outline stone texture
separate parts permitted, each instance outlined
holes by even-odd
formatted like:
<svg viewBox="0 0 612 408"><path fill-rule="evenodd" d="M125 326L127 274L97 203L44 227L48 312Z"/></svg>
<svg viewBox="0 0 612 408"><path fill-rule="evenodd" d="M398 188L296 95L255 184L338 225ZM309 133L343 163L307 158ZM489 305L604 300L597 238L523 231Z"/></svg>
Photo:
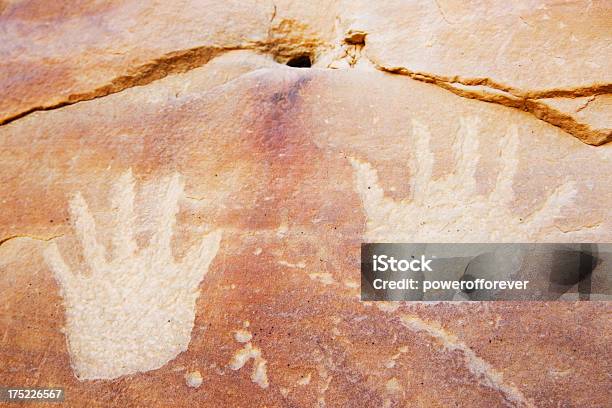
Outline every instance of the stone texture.
<svg viewBox="0 0 612 408"><path fill-rule="evenodd" d="M612 37L609 25L612 7L608 1L581 2L541 1L510 2L501 6L497 1L483 1L467 2L450 0L446 1L417 1L351 2L346 13L342 15L341 32L366 32L362 56L370 60L377 68L403 74L419 80L434 83L462 96L498 103L524 110L559 127L590 144L600 144L612 140L609 122L603 127L596 121L592 122L586 116L555 109L555 104L541 100L546 98L591 96L611 93L612 87L611 68Z"/></svg>
<svg viewBox="0 0 612 408"><path fill-rule="evenodd" d="M377 69L410 76L414 79L435 84L462 96L505 105L526 111L590 144L598 145L612 140L609 122L602 123L591 115L559 109L557 99L588 97L609 94L612 88L610 55L612 40L608 22L612 12L609 2L520 1L502 6L494 1L464 3L460 1L386 1L382 2L354 1L301 2L282 0L276 2L185 0L154 5L145 2L124 0L110 3L80 2L51 6L35 1L6 2L0 15L5 40L0 45L1 66L0 123L6 123L38 110L52 109L116 92L201 66L218 54L237 49L247 49L269 54L282 63L301 55L309 55L319 67Z"/></svg>
<svg viewBox="0 0 612 408"><path fill-rule="evenodd" d="M129 87L146 84L170 74L184 72L205 64L213 57L228 50L241 49L253 49L273 54L283 62L296 53L309 53L329 39L333 26L334 13L326 13L334 3L312 2L295 8L293 1L285 1L275 4L265 1L230 1L184 0L160 3L126 0L103 3L72 1L50 6L43 1L10 1L4 3L0 17L4 40L0 45L0 124L10 121L34 111L54 108L120 91Z"/></svg>
<svg viewBox="0 0 612 408"><path fill-rule="evenodd" d="M595 63L609 33L597 25L606 4L596 4L579 18L592 18L591 31L579 27L574 35L589 46L564 49L566 41L547 44L545 33L561 35L526 2L519 8L528 22L544 31L532 37L535 62L521 73L507 67L520 47L511 41L501 60L472 45L480 42L466 34L465 57L438 14L462 22L481 38L488 21L500 24L485 49L496 49L504 34L530 27L512 24L519 12L491 5L468 9L446 3L312 4L305 8L296 2L271 4L164 4L153 10L136 1L101 9L98 2L56 9L31 2L12 2L0 7L3 27L15 40L3 47L3 117L21 116L0 126L0 176L2 192L0 222L0 376L7 384L65 386L69 406L311 406L518 407L605 406L612 396L605 361L610 360L610 305L605 302L549 303L363 303L359 301L359 244L363 241L485 241L612 242L612 145L593 146L531 111L505 105L506 93L591 87L605 83L608 70L581 72L547 63L551 49L573 62L592 52ZM154 247L169 179L178 174L185 190L172 195L177 201L176 215L162 226L170 232L170 257L183 262L213 230L221 233L218 251L201 277L189 347L157 369L121 376L99 361L89 362L111 379L91 381L97 375L77 377L81 353L71 348L71 304L106 304L106 293L123 290L109 305L143 321L122 299L139 299L142 285L130 278L138 276L159 287L161 310L173 310L173 288L126 270L126 282L110 280L104 290L67 293L45 254L55 245L76 276L91 276L93 259L85 243L94 236L109 253L115 247L117 234L131 224L137 247ZM565 93L535 100L597 129L610 129L608 96ZM436 79L450 75L487 78L513 87L503 90L502 102L487 103L450 88L492 85L452 83ZM145 335L119 338L118 347L154 347L169 339L153 329ZM127 207L116 185L129 170L134 175L133 217L120 217ZM84 200L96 232L79 234L79 215L70 207L78 191ZM96 335L82 331L83 345L118 338L110 322L101 321ZM429 28L439 59L414 37L415 21ZM278 63L309 52L317 68L294 70ZM573 6L549 4L550 19L571 15ZM90 94L128 75L125 87ZM199 371L202 386L190 387L185 375ZM47 73L68 66L74 69L55 80ZM45 111L31 111L81 99L92 99ZM393 54L391 38L407 43ZM146 80L137 80L130 72L151 72ZM123 363L126 357L110 349L109 357ZM529 76L538 69L549 70L550 75ZM153 261L151 276L161 267Z"/></svg>

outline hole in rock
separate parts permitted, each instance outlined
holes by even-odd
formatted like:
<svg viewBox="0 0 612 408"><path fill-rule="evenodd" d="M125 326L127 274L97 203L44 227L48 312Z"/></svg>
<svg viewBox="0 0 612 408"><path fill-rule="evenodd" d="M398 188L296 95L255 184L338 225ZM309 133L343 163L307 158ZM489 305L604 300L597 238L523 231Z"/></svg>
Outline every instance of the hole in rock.
<svg viewBox="0 0 612 408"><path fill-rule="evenodd" d="M286 65L291 67L302 68L310 68L312 64L311 57L308 55L299 55L301 56L294 57L287 61Z"/></svg>

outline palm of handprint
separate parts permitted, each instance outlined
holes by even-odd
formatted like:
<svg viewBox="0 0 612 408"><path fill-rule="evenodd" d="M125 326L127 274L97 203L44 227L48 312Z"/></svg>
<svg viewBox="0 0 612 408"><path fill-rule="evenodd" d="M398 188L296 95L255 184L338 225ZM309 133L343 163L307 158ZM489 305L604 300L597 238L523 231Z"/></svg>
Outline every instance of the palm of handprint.
<svg viewBox="0 0 612 408"><path fill-rule="evenodd" d="M479 157L478 144L478 123L476 119L462 119L459 133L453 146L456 159L455 171L440 180L431 180L434 158L430 148L430 134L428 129L417 121L413 121L413 134L416 141L415 152L416 158L411 167L412 181L410 199L398 201L385 197L383 189L379 185L377 173L369 164L351 158L351 163L354 169L356 186L362 200L367 217L366 239L373 242L487 242L491 241L506 242L519 242L534 238L538 232L554 224L555 217L559 216L562 208L573 200L576 194L575 183L567 181L555 189L546 200L543 206L526 217L521 217L510 209L514 196L513 183L518 165L518 129L512 125L500 142L501 153L499 171L494 189L486 196L476 194L475 172Z"/></svg>
<svg viewBox="0 0 612 408"><path fill-rule="evenodd" d="M207 235L178 263L172 255L171 240L178 210L179 199L183 196L183 184L178 174L163 182L159 202L160 215L157 222L157 228L147 248L138 249L135 238L134 187L133 174L129 171L120 177L114 187L112 202L119 227L112 235L112 256L108 258L105 248L96 240L96 225L84 199L79 192L70 200L70 211L78 238L82 245L84 258L90 269L90 274L72 272L53 242L43 254L60 285L66 308L66 335L73 368L78 379L115 378L127 374L159 368L188 347L195 318L195 304L198 294L198 287L219 247L222 232L214 231Z"/></svg>

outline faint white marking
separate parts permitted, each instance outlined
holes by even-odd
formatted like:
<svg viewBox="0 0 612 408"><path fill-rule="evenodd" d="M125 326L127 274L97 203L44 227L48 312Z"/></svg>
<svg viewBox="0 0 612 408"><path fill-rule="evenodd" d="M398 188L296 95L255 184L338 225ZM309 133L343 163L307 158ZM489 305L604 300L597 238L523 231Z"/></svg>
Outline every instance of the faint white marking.
<svg viewBox="0 0 612 408"><path fill-rule="evenodd" d="M396 363L394 359L390 359L384 364L386 368L390 368L388 369L395 367Z"/></svg>
<svg viewBox="0 0 612 408"><path fill-rule="evenodd" d="M279 265L291 268L298 268L302 269L306 267L305 263L304 262L292 263L282 260L278 261L278 263Z"/></svg>
<svg viewBox="0 0 612 408"><path fill-rule="evenodd" d="M347 279L344 281L344 285L348 288L354 289L360 287L360 284L353 280Z"/></svg>
<svg viewBox="0 0 612 408"><path fill-rule="evenodd" d="M276 236L279 238L284 238L287 234L289 230L288 226L286 223L282 223L277 229L276 232Z"/></svg>
<svg viewBox="0 0 612 408"><path fill-rule="evenodd" d="M200 387L203 381L203 379L199 371L193 371L195 372L190 372L185 374L185 376L186 384L191 387L196 388Z"/></svg>
<svg viewBox="0 0 612 408"><path fill-rule="evenodd" d="M234 333L234 337L236 341L243 343L249 342L252 338L252 334L249 332L245 330L238 330Z"/></svg>
<svg viewBox="0 0 612 408"><path fill-rule="evenodd" d="M519 407L534 407L531 401L527 400L520 390L513 385L505 382L502 374L484 360L475 354L473 350L461 341L453 334L445 330L440 326L434 323L427 322L417 317L409 315L403 315L400 319L402 325L415 332L423 332L439 341L445 350L452 352L459 352L463 357L465 365L472 374L477 377L480 383L485 386L500 392L507 401Z"/></svg>
<svg viewBox="0 0 612 408"><path fill-rule="evenodd" d="M307 375L297 380L297 384L301 386L304 386L309 384L311 380L311 373L308 373Z"/></svg>
<svg viewBox="0 0 612 408"><path fill-rule="evenodd" d="M158 203L160 211L156 229L148 247L139 249L134 238L135 225L134 204L135 195L133 174L129 170L119 178L113 189L112 203L118 227L112 234L113 251L107 256L105 248L98 242L95 222L81 193L77 192L70 201L70 211L90 274L72 272L64 260L55 242L51 243L44 252L44 256L60 286L66 309L66 327L67 343L75 375L80 379L110 379L133 373L157 369L187 349L195 319L195 305L199 292L198 287L219 248L222 232L214 231L206 235L179 263L174 259L171 249L171 240L179 208L178 204L183 195L183 182L178 174L160 182L163 190L161 197L151 197L150 201Z"/></svg>
<svg viewBox="0 0 612 408"><path fill-rule="evenodd" d="M556 379L567 376L573 372L573 370L569 369L563 370L553 369L549 369L548 374L549 372L549 375Z"/></svg>
<svg viewBox="0 0 612 408"><path fill-rule="evenodd" d="M395 312L399 307L400 306L399 302L393 302L377 301L379 302L374 302L378 308L380 310L389 313Z"/></svg>
<svg viewBox="0 0 612 408"><path fill-rule="evenodd" d="M402 391L402 388L397 378L393 377L387 381L385 387L388 392L394 394L398 393Z"/></svg>
<svg viewBox="0 0 612 408"><path fill-rule="evenodd" d="M238 350L233 356L228 366L233 370L240 370L248 361L252 359L254 360L253 369L251 376L251 380L262 388L266 389L269 385L267 374L267 361L262 356L261 349L252 345L249 339L242 349ZM236 335L239 332L235 332L235 336L237 341L242 342L246 337ZM250 337L250 333L246 332L249 335Z"/></svg>
<svg viewBox="0 0 612 408"><path fill-rule="evenodd" d="M335 283L335 281L331 273L310 273L309 276L312 280L321 282L322 284L326 285L330 285Z"/></svg>
<svg viewBox="0 0 612 408"><path fill-rule="evenodd" d="M333 379L333 376L330 376L326 368L322 366L318 366L318 372L320 380L318 387L318 393L319 395L317 399L317 403L319 408L323 408L327 407L325 395Z"/></svg>
<svg viewBox="0 0 612 408"><path fill-rule="evenodd" d="M399 348L397 353L395 354L384 364L386 368L394 368L396 364L396 360L403 354L407 353L410 349L406 346L403 346Z"/></svg>
<svg viewBox="0 0 612 408"><path fill-rule="evenodd" d="M513 186L519 162L519 135L516 125L510 126L505 137L501 138L499 148L500 156L499 170L495 187L488 196L477 195L475 173L480 157L478 149L478 119L463 119L457 136L453 144L456 162L454 171L439 180L432 180L433 156L430 147L431 136L426 126L416 121L412 123L415 140L415 160L411 163L412 179L412 192L409 198L397 201L386 196L380 185L376 170L369 164L353 158L350 159L355 175L355 187L361 198L367 218L365 240L375 242L437 242L486 242L490 241L505 242L518 242L535 236L542 231L552 229L563 208L575 199L577 192L574 181L566 181L552 191L543 206L527 216L521 217L513 212L511 206L514 196Z"/></svg>

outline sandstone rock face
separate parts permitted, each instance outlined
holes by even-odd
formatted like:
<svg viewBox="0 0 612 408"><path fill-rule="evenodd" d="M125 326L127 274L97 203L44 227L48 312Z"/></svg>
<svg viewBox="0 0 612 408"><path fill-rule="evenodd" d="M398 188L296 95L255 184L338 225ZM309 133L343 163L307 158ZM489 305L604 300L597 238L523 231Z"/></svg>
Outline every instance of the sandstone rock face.
<svg viewBox="0 0 612 408"><path fill-rule="evenodd" d="M0 377L5 385L65 387L67 406L408 407L569 407L606 406L612 397L606 361L610 359L610 307L608 302L366 303L359 301L360 242L612 242L612 153L610 141L610 3L521 2L517 4L441 2L186 2L82 2L60 6L32 1L0 3L0 25L3 31L0 72L0 176L2 193L0 219ZM311 69L289 68L300 56L312 62Z"/></svg>

